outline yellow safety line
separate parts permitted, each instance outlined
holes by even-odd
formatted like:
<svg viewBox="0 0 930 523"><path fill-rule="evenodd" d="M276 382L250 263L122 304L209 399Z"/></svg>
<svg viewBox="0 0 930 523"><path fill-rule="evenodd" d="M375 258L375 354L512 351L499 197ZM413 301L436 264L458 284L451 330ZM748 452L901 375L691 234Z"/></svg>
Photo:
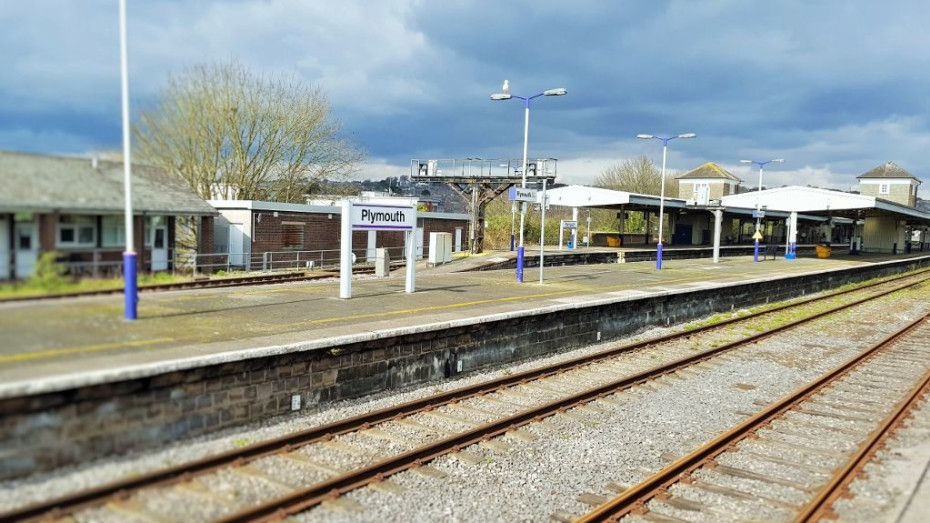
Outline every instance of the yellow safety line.
<svg viewBox="0 0 930 523"><path fill-rule="evenodd" d="M86 346L55 349L21 354L5 355L0 356L0 363L21 362L87 352L93 352L110 350L128 347L137 347L146 345L171 342L176 340L168 337L144 340L125 342L119 342Z"/></svg>
<svg viewBox="0 0 930 523"><path fill-rule="evenodd" d="M552 285L571 285L572 289L525 295L521 295L440 305L358 315L353 315L351 319L362 319L403 315L444 310L494 303L500 303L525 299L536 299L576 293L586 290L596 290L598 294L609 291L632 288L626 284L595 288L580 285L576 286L569 282L548 282ZM10 355L0 355L0 363L21 362L87 352L95 352L155 344L175 342L176 338L166 337L154 339L73 347ZM277 325L275 329L309 325L315 325L336 322L347 319L343 317L334 317ZM666 285L681 282L699 281L692 277L652 281L649 285ZM786 271L782 269L779 273L792 275L796 272L806 272L809 268L796 267ZM758 275L758 272L729 272L729 276L740 277ZM276 292L283 289L269 289L264 291L256 291L234 294L248 294L272 291ZM700 276L705 273L700 273L692 276Z"/></svg>
<svg viewBox="0 0 930 523"><path fill-rule="evenodd" d="M430 312L484 304L505 302L526 299L534 299L576 293L587 288L581 287L576 289L565 290L527 295L523 295L456 303L393 311L353 315L351 319L382 317L425 312ZM290 327L303 325L329 323L344 320L344 317L335 317L314 320L310 320L280 325L282 327ZM628 284L598 288L599 293L607 290L623 289L629 288ZM684 278L662 281L661 283L674 283L690 280Z"/></svg>

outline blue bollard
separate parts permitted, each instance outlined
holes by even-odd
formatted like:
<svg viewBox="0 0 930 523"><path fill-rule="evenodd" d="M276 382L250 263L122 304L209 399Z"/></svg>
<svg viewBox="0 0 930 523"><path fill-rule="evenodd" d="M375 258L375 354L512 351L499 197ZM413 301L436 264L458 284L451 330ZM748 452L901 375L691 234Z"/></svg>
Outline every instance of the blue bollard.
<svg viewBox="0 0 930 523"><path fill-rule="evenodd" d="M658 245L657 243L657 258L656 267L657 271L662 269L663 254L663 246L660 242Z"/></svg>
<svg viewBox="0 0 930 523"><path fill-rule="evenodd" d="M124 270L124 294L125 316L125 320L133 320L137 319L138 290L137 269L136 260L137 256L135 252L123 252Z"/></svg>
<svg viewBox="0 0 930 523"><path fill-rule="evenodd" d="M755 240L754 243L754 262L759 262L759 246L760 248L759 240Z"/></svg>

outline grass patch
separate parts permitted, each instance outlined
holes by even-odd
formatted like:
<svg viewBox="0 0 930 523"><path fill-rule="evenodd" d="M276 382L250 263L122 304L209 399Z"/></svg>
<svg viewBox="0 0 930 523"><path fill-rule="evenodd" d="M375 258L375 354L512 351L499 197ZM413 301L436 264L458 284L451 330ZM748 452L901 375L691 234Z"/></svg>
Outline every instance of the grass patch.
<svg viewBox="0 0 930 523"><path fill-rule="evenodd" d="M0 299L22 297L40 297L49 295L108 290L121 290L124 286L123 278L83 278L76 280L59 274L55 277L37 271L36 275L24 281L0 283ZM182 275L173 275L169 273L157 273L153 274L138 274L138 286L191 281L191 277Z"/></svg>

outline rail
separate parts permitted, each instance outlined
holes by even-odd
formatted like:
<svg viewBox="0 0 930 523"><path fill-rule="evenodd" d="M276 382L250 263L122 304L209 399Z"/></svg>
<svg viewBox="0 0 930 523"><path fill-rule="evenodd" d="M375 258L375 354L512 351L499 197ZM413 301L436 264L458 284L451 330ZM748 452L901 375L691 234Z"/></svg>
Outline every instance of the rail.
<svg viewBox="0 0 930 523"><path fill-rule="evenodd" d="M438 456L457 451L465 446L515 429L572 407L669 373L772 335L778 332L924 282L927 269L899 277L767 309L751 316L744 316L693 329L614 348L602 352L515 374L316 427L187 463L104 485L82 492L26 507L0 516L0 522L39 519L53 512L62 515L100 504L111 497L125 492L164 485L207 473L237 463L245 463L289 449L327 440L339 435L355 431L386 421L406 416L529 381L550 376L663 342L690 337L701 332L720 328L765 314L769 314L919 276L920 279L785 324L778 328L682 358L665 365L627 376L491 423L481 428L462 433L321 483L287 497L228 516L224 521L253 521L298 512L316 504L335 493L342 493L421 464Z"/></svg>
<svg viewBox="0 0 930 523"><path fill-rule="evenodd" d="M896 341L912 332L930 319L930 312L881 340L839 366L797 390L687 455L680 458L658 472L587 514L575 520L576 523L615 522L632 513L643 510L649 500L662 497L672 485L682 480L759 429L790 410L842 376L857 368L864 362ZM826 500L834 498L838 486L848 479L855 467L875 444L870 442L856 456L852 463L843 468L839 475L798 515L796 521L809 521L811 516L823 510ZM901 418L901 411L915 399L926 386L930 377L927 373L902 406L886 419L880 430L874 433L873 440Z"/></svg>

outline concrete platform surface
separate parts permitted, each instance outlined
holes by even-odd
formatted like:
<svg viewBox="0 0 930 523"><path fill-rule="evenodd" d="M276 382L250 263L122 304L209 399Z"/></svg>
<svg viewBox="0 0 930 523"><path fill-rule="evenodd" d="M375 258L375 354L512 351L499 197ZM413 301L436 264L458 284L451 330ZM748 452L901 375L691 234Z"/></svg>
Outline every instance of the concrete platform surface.
<svg viewBox="0 0 930 523"><path fill-rule="evenodd" d="M542 286L539 282L539 268L526 269L524 284L516 284L514 270L450 273L455 263L436 270L418 270L416 293L406 294L403 269L384 279L355 279L352 299L339 299L339 281L280 284L265 286L146 293L141 296L138 321L124 321L122 295L0 304L0 398L52 391L113 380L128 379L199 366L294 351L337 346L359 340L529 314L535 311L574 307L606 300L631 299L646 295L809 273L904 258L900 256L850 256L826 259L769 260L754 264L751 257L723 258L716 264L707 258L669 261L657 272L654 262L546 267ZM494 253L469 259L461 264L481 263L479 258L509 257L512 253Z"/></svg>

